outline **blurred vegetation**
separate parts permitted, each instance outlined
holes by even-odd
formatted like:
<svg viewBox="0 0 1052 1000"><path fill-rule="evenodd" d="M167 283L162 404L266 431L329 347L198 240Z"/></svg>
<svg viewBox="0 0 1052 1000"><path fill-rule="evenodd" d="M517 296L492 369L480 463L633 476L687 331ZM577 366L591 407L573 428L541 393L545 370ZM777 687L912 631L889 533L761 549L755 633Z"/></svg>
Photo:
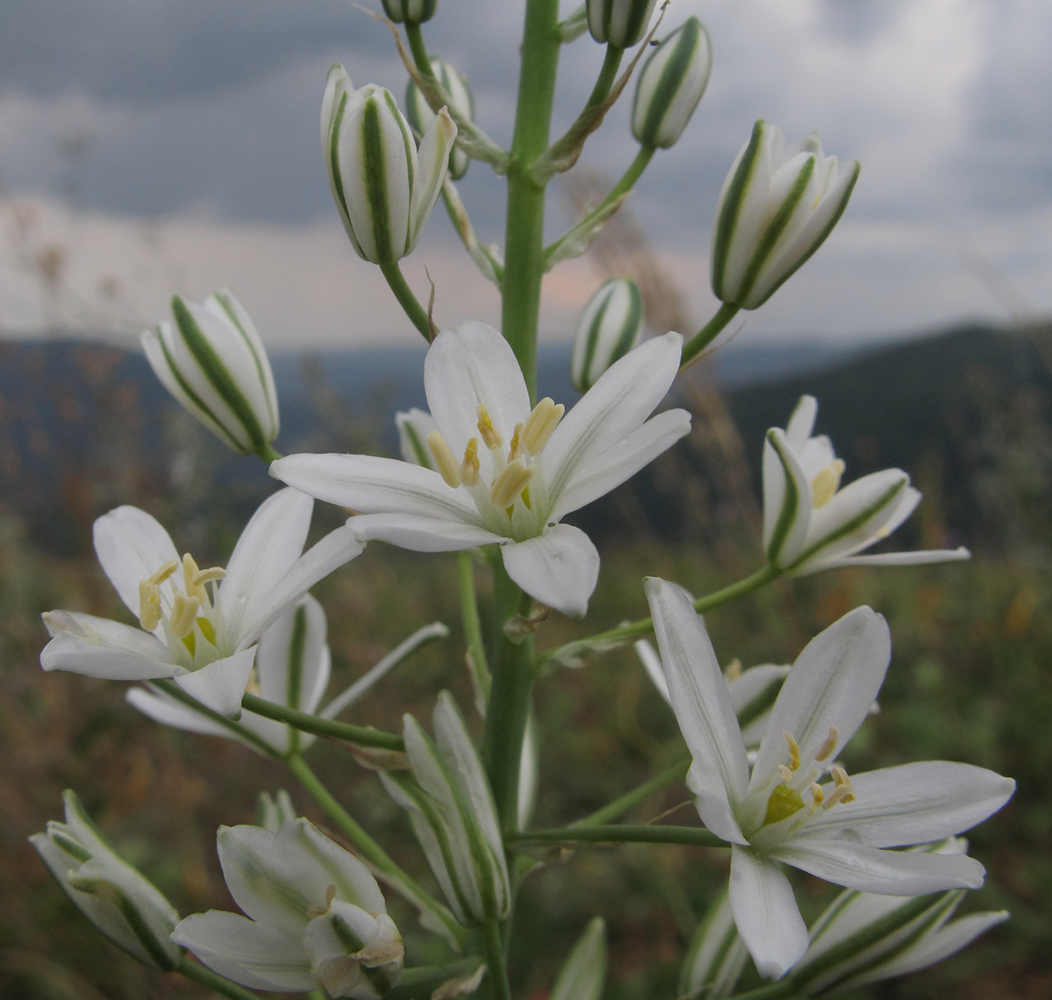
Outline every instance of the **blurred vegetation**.
<svg viewBox="0 0 1052 1000"><path fill-rule="evenodd" d="M869 1000L1040 998L1052 995L1046 948L1052 932L1052 799L1044 788L1052 763L1052 596L1047 580L1052 554L1049 395L1040 385L1002 387L998 375L966 381L968 425L959 438L974 458L968 508L982 511L965 539L977 555L969 564L830 573L775 585L706 619L722 663L790 662L815 633L861 602L887 615L895 650L879 713L869 720L844 754L850 770L939 757L972 762L1015 777L1020 788L1006 809L970 834L974 853L988 868L988 886L966 899L966 910L1008 908L1013 918L942 967L859 993ZM60 792L72 786L119 849L166 893L182 914L231 906L214 856L216 827L253 821L257 791L288 787L302 812L324 826L324 818L281 767L233 743L164 729L125 705L123 684L41 672L37 657L46 637L38 615L55 607L130 620L90 552L90 520L118 501L143 505L169 526L177 545L208 563L224 561L257 496L222 478L198 427L178 416L172 434L182 456L167 480L120 463L120 446L113 451L110 479L86 479L59 547L42 547L16 510L0 514L0 893L0 996L27 1000L205 998L209 992L180 978L146 970L114 948L82 920L40 864L25 838L61 815ZM519 998L543 998L576 936L594 913L607 917L611 945L610 1000L674 997L679 961L706 901L727 875L724 851L636 845L535 855L541 864L526 877L517 914L512 976ZM586 624L553 616L538 631L543 649L646 613L639 581L646 575L663 575L702 595L756 569L760 559L748 519L729 515L688 444L655 466L636 490L619 490L587 523L601 522L602 573ZM548 676L537 688L542 790L533 822L543 826L568 823L635 787L684 753L673 716L653 690L629 649ZM375 546L315 590L329 613L335 692L349 684L413 629L438 618L452 626L452 637L417 654L346 717L396 730L406 710L428 723L436 692L449 687L470 716L471 694L464 664L453 560ZM340 746L321 741L310 752L311 763L359 821L411 872L433 885L409 829L372 774ZM919 544L943 545L953 504L938 473L960 457L945 442L908 467L927 494L912 529ZM697 822L681 785L642 804L631 817L640 823L670 812L675 823ZM413 965L441 958L402 903L390 898ZM830 886L802 876L795 880L806 915L815 916L831 896ZM820 417L851 464L854 438L839 434L837 405L820 392ZM360 447L361 431L331 419L329 439ZM675 541L654 513L674 506ZM336 511L319 510L317 532L336 523ZM487 601L487 570L478 567L481 601ZM714 539L713 512L726 529ZM770 422L784 424L787 406Z"/></svg>

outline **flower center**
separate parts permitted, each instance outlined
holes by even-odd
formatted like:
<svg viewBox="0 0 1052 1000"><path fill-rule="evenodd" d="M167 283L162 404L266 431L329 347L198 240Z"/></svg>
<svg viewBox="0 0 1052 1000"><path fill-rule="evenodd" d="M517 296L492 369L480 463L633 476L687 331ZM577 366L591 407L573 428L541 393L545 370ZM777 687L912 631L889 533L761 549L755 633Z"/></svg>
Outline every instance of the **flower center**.
<svg viewBox="0 0 1052 1000"><path fill-rule="evenodd" d="M847 772L841 765L833 765L829 770L833 782L822 785L818 782L821 772L815 765L826 761L837 747L839 740L838 727L830 726L828 736L805 768L797 741L789 732L783 734L789 749L787 764L778 765L779 782L770 793L762 826L767 826L781 821L808 807L808 816L821 809L826 810L840 803L854 801L855 795ZM803 795L805 790L810 793L811 801L809 807Z"/></svg>
<svg viewBox="0 0 1052 1000"><path fill-rule="evenodd" d="M812 488L813 504L816 509L825 505L839 489L841 479L846 467L844 461L840 459L836 459L819 471L812 481Z"/></svg>
<svg viewBox="0 0 1052 1000"><path fill-rule="evenodd" d="M172 559L139 583L139 621L144 630L152 632L163 624L166 635L180 641L192 658L196 657L197 647L195 626L205 640L214 647L216 643L216 633L212 618L214 611L214 587L212 594L206 585L220 580L225 576L226 570L218 566L201 570L188 552L181 561L183 589L172 583L174 594L169 612L165 615L160 586L174 576L181 564Z"/></svg>

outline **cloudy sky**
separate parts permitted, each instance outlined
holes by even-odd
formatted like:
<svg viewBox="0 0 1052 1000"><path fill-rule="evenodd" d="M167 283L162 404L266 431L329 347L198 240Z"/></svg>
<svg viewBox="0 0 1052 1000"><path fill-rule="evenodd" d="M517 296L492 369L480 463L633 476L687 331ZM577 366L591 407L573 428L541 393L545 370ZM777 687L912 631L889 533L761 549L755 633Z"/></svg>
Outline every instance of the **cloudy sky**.
<svg viewBox="0 0 1052 1000"><path fill-rule="evenodd" d="M249 308L265 340L274 346L409 343L417 336L401 316L376 269L353 255L335 214L321 164L317 120L326 69L342 61L356 84L382 83L401 96L405 81L386 28L346 0L4 0L0 20L0 332L23 335L48 324L106 329L120 341L161 316L173 291L197 299L228 284ZM709 90L679 145L656 156L631 197L633 206L701 324L716 307L706 280L709 231L718 190L734 155L759 116L783 127L791 141L817 129L827 152L862 161L862 175L848 212L822 250L743 327L750 338L787 344L794 337L855 340L922 331L957 319L1052 313L1052 4L1045 0L673 0L665 23L670 29L692 13L708 24L716 59ZM439 0L438 15L424 30L430 49L452 61L472 83L480 125L503 144L510 141L522 0ZM422 299L427 295L425 268L437 284L436 319L444 324L468 317L497 320L497 296L466 259L440 207L403 271ZM553 271L545 284L544 337L564 339L600 275L585 257ZM603 50L586 35L567 47L560 69L556 128L567 125L588 93ZM503 185L482 164L472 164L460 191L483 241L501 241ZM617 175L635 156L624 99L586 149L581 162ZM572 222L558 189L550 200L549 239Z"/></svg>

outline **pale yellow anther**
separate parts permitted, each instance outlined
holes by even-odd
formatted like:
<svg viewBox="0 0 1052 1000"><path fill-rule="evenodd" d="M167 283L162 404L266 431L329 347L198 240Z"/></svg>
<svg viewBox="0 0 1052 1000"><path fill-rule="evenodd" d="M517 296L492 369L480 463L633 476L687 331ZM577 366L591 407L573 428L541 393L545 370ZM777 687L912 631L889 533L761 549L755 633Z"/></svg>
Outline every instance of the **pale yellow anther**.
<svg viewBox="0 0 1052 1000"><path fill-rule="evenodd" d="M428 433L426 441L434 459L437 470L447 485L453 488L461 486L460 466L447 443L437 428Z"/></svg>
<svg viewBox="0 0 1052 1000"><path fill-rule="evenodd" d="M490 413L484 404L479 404L477 411L478 417L478 429L484 444L491 450L502 446L503 439L499 431L494 427Z"/></svg>
<svg viewBox="0 0 1052 1000"><path fill-rule="evenodd" d="M778 768L779 775L782 782L787 784L793 778L793 773L788 766L779 763Z"/></svg>
<svg viewBox="0 0 1052 1000"><path fill-rule="evenodd" d="M179 562L175 560L170 560L162 565L157 571L148 578L148 582L158 585L162 583L170 577L179 567Z"/></svg>
<svg viewBox="0 0 1052 1000"><path fill-rule="evenodd" d="M139 582L139 620L143 629L152 632L160 623L162 619L162 609L159 588L152 578Z"/></svg>
<svg viewBox="0 0 1052 1000"><path fill-rule="evenodd" d="M839 739L839 733L837 727L831 725L829 728L829 735L815 756L815 761L824 761L830 756L837 746Z"/></svg>
<svg viewBox="0 0 1052 1000"><path fill-rule="evenodd" d="M506 508L513 504L531 480L536 470L536 465L526 465L521 459L517 458L510 462L491 485L490 500L498 508Z"/></svg>
<svg viewBox="0 0 1052 1000"><path fill-rule="evenodd" d="M188 597L178 591L175 596L171 615L168 622L169 629L176 638L182 639L188 636L193 630L200 604L197 597Z"/></svg>
<svg viewBox="0 0 1052 1000"><path fill-rule="evenodd" d="M724 671L724 677L727 682L737 680L742 675L742 664L740 659L735 657Z"/></svg>
<svg viewBox="0 0 1052 1000"><path fill-rule="evenodd" d="M823 809L828 809L841 802L849 802L854 801L855 795L848 775L845 769L838 765L833 767L830 772L834 781L834 787L829 797L823 804Z"/></svg>
<svg viewBox="0 0 1052 1000"><path fill-rule="evenodd" d="M226 570L222 567L210 567L198 571L193 578L193 582L195 586L202 586L207 583L222 580L226 575Z"/></svg>
<svg viewBox="0 0 1052 1000"><path fill-rule="evenodd" d="M522 444L531 455L537 455L546 443L565 412L564 404L557 404L549 397L545 397L535 407L525 422L522 435Z"/></svg>
<svg viewBox="0 0 1052 1000"><path fill-rule="evenodd" d="M185 553L182 559L182 565L184 585L184 589L188 595L197 596L200 600L200 595L196 593L196 589L194 580L199 571L199 567L194 559L189 553Z"/></svg>
<svg viewBox="0 0 1052 1000"><path fill-rule="evenodd" d="M519 422L515 426L509 448L508 461L518 459L523 457L522 442L522 437L523 423Z"/></svg>
<svg viewBox="0 0 1052 1000"><path fill-rule="evenodd" d="M788 732L784 732L783 735L789 747L790 757L789 767L793 772L799 769L801 762L799 748L798 744L794 737Z"/></svg>
<svg viewBox="0 0 1052 1000"><path fill-rule="evenodd" d="M466 447L463 461L460 466L459 472L461 480L464 484L470 487L476 486L479 480L480 464L478 457L478 438L472 437Z"/></svg>
<svg viewBox="0 0 1052 1000"><path fill-rule="evenodd" d="M813 504L815 508L820 508L829 501L838 490L841 478L845 470L845 463L840 459L836 459L817 474L812 481Z"/></svg>
<svg viewBox="0 0 1052 1000"><path fill-rule="evenodd" d="M813 813L822 808L825 796L823 789L817 782L813 782L810 787L812 795L812 803L810 807L810 812Z"/></svg>

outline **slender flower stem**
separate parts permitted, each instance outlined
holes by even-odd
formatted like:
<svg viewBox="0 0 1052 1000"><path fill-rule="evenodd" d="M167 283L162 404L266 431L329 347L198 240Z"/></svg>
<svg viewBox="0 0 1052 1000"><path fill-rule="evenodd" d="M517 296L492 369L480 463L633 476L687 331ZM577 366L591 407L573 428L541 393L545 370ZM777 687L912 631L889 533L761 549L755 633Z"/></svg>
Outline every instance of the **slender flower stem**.
<svg viewBox="0 0 1052 1000"><path fill-rule="evenodd" d="M586 104L586 111L602 103L607 97L614 82L624 53L623 49L608 44L606 51L602 68Z"/></svg>
<svg viewBox="0 0 1052 1000"><path fill-rule="evenodd" d="M488 702L491 686L491 678L485 652L474 582L473 558L470 551L457 552L458 568L458 581L462 620L467 647L468 661L478 689L484 703Z"/></svg>
<svg viewBox="0 0 1052 1000"><path fill-rule="evenodd" d="M379 266L393 293L409 319L429 344L433 338L433 333L431 321L427 311L423 308L410 288L401 272L398 261L379 265Z"/></svg>
<svg viewBox="0 0 1052 1000"><path fill-rule="evenodd" d="M577 842L604 843L656 843L711 847L727 847L727 843L706 829L694 827L616 824L614 825L574 826L562 828L509 832L505 834L505 841L511 845L538 842L572 843Z"/></svg>
<svg viewBox="0 0 1052 1000"><path fill-rule="evenodd" d="M751 990L744 993L735 994L728 1000L781 1000L781 998L802 998L807 995L795 985L791 978L787 978L780 981Z"/></svg>
<svg viewBox="0 0 1052 1000"><path fill-rule="evenodd" d="M228 980L195 961L188 956L184 954L175 970L186 977L207 987L218 993L235 1000L260 1000L258 995Z"/></svg>
<svg viewBox="0 0 1052 1000"><path fill-rule="evenodd" d="M610 650L653 633L653 621L650 617L579 640L576 640L541 655L538 659L538 665L551 661L560 662L576 659L589 652ZM705 613L741 597L765 585L782 574L783 570L773 565L768 565L746 578L694 601L693 606L698 613Z"/></svg>
<svg viewBox="0 0 1052 1000"><path fill-rule="evenodd" d="M420 73L430 77L434 75L424 40L421 25L416 22L406 22L405 26L406 32L414 62Z"/></svg>
<svg viewBox="0 0 1052 1000"><path fill-rule="evenodd" d="M401 736L371 727L358 726L328 719L295 710L247 693L242 700L242 707L257 714L291 726L299 730L320 736L338 739L361 746L404 752L404 742Z"/></svg>
<svg viewBox="0 0 1052 1000"><path fill-rule="evenodd" d="M500 924L496 921L489 921L481 927L481 937L488 969L492 1000L510 1000L511 995L501 934Z"/></svg>
<svg viewBox="0 0 1052 1000"><path fill-rule="evenodd" d="M680 369L681 372L694 361L703 349L709 345L715 338L730 322L740 310L740 306L724 303L717 312L696 335L684 344Z"/></svg>
<svg viewBox="0 0 1052 1000"><path fill-rule="evenodd" d="M282 453L273 448L272 444L264 443L255 452L264 462L268 464L283 457Z"/></svg>
<svg viewBox="0 0 1052 1000"><path fill-rule="evenodd" d="M333 796L300 756L293 753L286 758L287 765L303 786L327 815L333 820L356 849L380 877L413 903L421 912L431 915L443 926L448 936L463 941L466 934L449 911L435 900L412 879L354 819Z"/></svg>
<svg viewBox="0 0 1052 1000"><path fill-rule="evenodd" d="M676 762L651 779L588 816L572 824L572 828L597 826L609 823L642 802L673 784L683 780L690 766L691 758L688 756Z"/></svg>

